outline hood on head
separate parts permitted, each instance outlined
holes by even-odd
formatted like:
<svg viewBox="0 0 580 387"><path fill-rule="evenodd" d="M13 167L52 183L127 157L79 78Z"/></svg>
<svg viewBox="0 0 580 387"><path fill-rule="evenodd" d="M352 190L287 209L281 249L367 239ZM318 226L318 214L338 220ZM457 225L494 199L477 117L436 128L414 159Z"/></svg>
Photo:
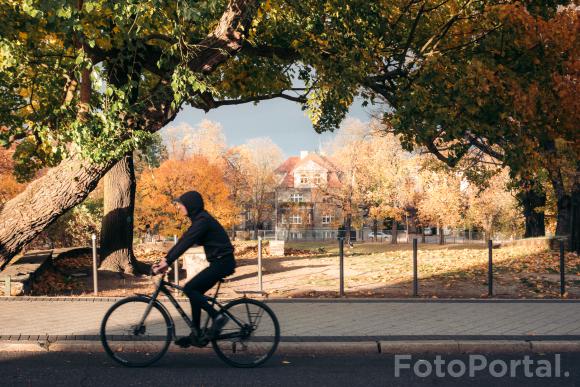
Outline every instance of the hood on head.
<svg viewBox="0 0 580 387"><path fill-rule="evenodd" d="M187 210L188 216L192 217L204 209L204 204L202 196L196 191L190 191L181 195L176 201L177 201L184 205Z"/></svg>

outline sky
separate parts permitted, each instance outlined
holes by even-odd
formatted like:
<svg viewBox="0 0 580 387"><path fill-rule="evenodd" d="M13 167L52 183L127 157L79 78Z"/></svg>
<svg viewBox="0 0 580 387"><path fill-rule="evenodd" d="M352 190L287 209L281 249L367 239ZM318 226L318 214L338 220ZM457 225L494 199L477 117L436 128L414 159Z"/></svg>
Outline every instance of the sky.
<svg viewBox="0 0 580 387"><path fill-rule="evenodd" d="M223 106L206 113L204 111L188 107L179 113L174 121L168 127L180 125L186 123L194 129L204 118L221 124L229 146L240 145L252 138L261 137L269 137L282 149L285 157L299 154L301 150L317 151L320 145L330 140L335 135L331 133L317 134L314 130L306 113L300 109L300 105L294 102L282 99L263 101L256 105L252 103L230 106ZM357 100L352 105L347 117L356 118L362 121L369 121L373 107L361 108L361 101ZM165 134L165 128L160 134Z"/></svg>

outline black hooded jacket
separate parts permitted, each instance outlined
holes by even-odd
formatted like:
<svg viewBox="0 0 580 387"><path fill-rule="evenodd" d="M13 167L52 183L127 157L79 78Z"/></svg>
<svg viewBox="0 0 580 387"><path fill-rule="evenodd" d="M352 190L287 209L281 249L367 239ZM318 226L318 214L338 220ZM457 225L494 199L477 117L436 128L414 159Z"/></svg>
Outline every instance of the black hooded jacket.
<svg viewBox="0 0 580 387"><path fill-rule="evenodd" d="M233 254L234 249L226 232L219 222L205 210L202 197L197 191L189 191L179 197L177 201L183 204L186 208L192 223L188 229L179 239L176 245L171 248L167 254L165 260L170 264L180 257L189 248L194 245L203 245L207 261L212 262L226 255Z"/></svg>

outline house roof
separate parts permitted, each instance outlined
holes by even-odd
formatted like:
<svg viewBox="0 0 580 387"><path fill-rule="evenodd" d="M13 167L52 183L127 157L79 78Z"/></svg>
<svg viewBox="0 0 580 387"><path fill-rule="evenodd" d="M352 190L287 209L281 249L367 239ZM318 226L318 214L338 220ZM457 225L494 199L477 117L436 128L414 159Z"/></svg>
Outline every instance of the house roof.
<svg viewBox="0 0 580 387"><path fill-rule="evenodd" d="M294 188L294 171L306 165L310 162L313 162L327 170L328 174L327 180L328 182L328 186L334 188L340 187L341 184L338 177L338 168L326 157L314 152L310 152L306 157L302 158L295 156L290 157L281 164L274 172L282 176L278 187L290 188Z"/></svg>

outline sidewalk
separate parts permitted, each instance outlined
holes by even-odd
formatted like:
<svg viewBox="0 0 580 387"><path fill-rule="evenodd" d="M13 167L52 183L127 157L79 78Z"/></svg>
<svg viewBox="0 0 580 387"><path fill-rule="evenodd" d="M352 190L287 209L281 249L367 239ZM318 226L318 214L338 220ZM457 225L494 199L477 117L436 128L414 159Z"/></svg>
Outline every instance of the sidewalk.
<svg viewBox="0 0 580 387"><path fill-rule="evenodd" d="M461 350L461 344L481 345L492 342L496 346L511 347L515 350L528 350L532 342L547 350L565 347L580 351L580 300L404 300L350 299L344 300L283 299L267 301L280 320L283 343L312 346L318 342L336 345L372 344L372 348L386 351L389 347L402 349L457 348ZM115 300L111 298L13 298L0 298L0 349L16 348L14 344L39 344L51 343L94 342L100 346L98 332L102 317ZM188 330L171 305L166 305L175 317L177 334L185 334Z"/></svg>

